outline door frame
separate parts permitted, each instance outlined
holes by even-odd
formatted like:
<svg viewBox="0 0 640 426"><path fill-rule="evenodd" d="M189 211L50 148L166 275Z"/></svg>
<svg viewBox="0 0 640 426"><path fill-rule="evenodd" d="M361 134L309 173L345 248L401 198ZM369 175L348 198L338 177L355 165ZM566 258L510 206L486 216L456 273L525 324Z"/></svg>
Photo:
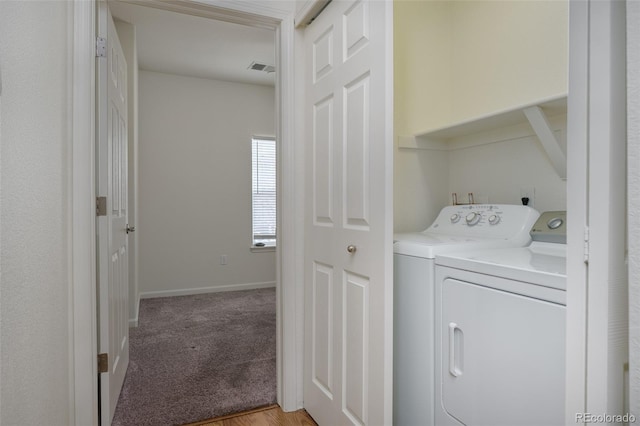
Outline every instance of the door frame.
<svg viewBox="0 0 640 426"><path fill-rule="evenodd" d="M640 71L638 65L640 61L640 29L635 24L640 18L640 3L632 0L627 0L627 101L628 173L627 189L628 193L628 208L629 276L629 351L630 355L629 364L629 411L638 417L640 413L640 308L640 253L640 198L640 95Z"/></svg>
<svg viewBox="0 0 640 426"><path fill-rule="evenodd" d="M625 263L626 211L626 125L625 121L626 101L625 71L626 23L625 3L615 0L582 0L570 2L570 58L568 111L567 244L567 294L566 399L565 420L567 424L586 424L584 413L622 414L625 384L624 367L628 354L627 291L628 281Z"/></svg>
<svg viewBox="0 0 640 426"><path fill-rule="evenodd" d="M95 210L95 98L96 83L95 78L96 0L78 2L70 2L68 7L69 31L70 95L71 131L69 192L71 196L68 227L71 244L69 250L71 280L69 294L69 366L70 424L98 425L97 320ZM302 408L302 357L301 306L299 302L302 298L301 237L303 231L299 218L302 214L299 198L304 180L304 171L296 167L296 159L301 158L295 146L294 69L294 10L279 9L260 1L220 0L195 1L189 0L169 4L156 0L147 0L145 5L219 20L275 30L276 38L276 136L279 141L278 188L278 232L276 285L277 299L277 401L286 412Z"/></svg>

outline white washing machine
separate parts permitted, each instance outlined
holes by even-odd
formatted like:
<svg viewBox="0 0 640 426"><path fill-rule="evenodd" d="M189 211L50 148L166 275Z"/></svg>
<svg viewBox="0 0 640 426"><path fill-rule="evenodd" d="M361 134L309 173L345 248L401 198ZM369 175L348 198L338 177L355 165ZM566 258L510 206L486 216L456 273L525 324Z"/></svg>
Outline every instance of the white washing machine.
<svg viewBox="0 0 640 426"><path fill-rule="evenodd" d="M511 426L524 425L564 425L565 389L566 212L547 212L542 214L530 232L534 241L525 248L477 250L437 256L436 264L436 425L507 425Z"/></svg>
<svg viewBox="0 0 640 426"><path fill-rule="evenodd" d="M539 213L530 207L513 205L457 205L443 208L433 224L423 232L399 234L394 235L394 417L394 426L428 426L434 424L434 394L435 390L434 371L435 348L434 344L435 328L435 255L475 248L522 247L530 242L529 230L538 217Z"/></svg>

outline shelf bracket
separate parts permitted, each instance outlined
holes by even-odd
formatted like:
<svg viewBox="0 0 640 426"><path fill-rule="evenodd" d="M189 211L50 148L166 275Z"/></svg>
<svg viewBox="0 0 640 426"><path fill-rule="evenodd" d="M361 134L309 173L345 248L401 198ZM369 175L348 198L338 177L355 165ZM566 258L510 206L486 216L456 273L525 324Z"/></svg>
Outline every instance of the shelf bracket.
<svg viewBox="0 0 640 426"><path fill-rule="evenodd" d="M528 120L539 139L543 147L549 158L552 165L561 179L566 179L566 156L550 125L544 112L539 106L531 106L523 110Z"/></svg>

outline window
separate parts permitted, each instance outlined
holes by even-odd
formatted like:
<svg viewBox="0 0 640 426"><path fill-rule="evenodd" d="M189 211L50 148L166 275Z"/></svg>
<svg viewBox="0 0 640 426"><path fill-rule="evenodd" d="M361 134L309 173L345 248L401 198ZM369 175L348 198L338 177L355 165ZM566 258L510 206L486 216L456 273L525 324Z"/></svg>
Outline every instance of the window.
<svg viewBox="0 0 640 426"><path fill-rule="evenodd" d="M252 138L252 225L253 245L258 247L263 246L275 246L276 240L276 145L274 139L264 138Z"/></svg>

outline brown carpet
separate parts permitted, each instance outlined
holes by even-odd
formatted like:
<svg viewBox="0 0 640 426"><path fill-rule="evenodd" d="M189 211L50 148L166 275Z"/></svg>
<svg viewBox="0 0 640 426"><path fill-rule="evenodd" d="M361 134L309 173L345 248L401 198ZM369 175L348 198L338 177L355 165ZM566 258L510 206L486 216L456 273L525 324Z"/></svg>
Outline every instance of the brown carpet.
<svg viewBox="0 0 640 426"><path fill-rule="evenodd" d="M113 426L181 425L276 403L276 323L275 288L255 290L213 293L200 295L147 299L141 301L138 328L130 329L130 363L113 422Z"/></svg>

